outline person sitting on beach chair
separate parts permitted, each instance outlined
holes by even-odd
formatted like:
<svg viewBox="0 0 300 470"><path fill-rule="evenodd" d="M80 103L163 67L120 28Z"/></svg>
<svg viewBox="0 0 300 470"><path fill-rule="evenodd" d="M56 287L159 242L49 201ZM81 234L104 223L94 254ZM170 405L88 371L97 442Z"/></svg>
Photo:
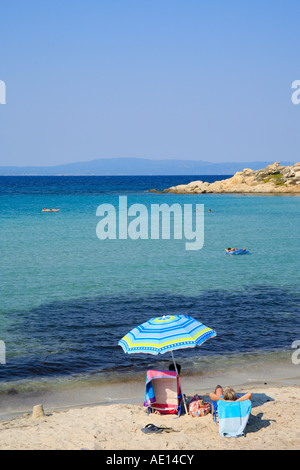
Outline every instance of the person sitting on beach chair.
<svg viewBox="0 0 300 470"><path fill-rule="evenodd" d="M176 362L176 367L175 369L175 364L173 363L172 362L169 366L169 371L175 371L175 373L177 368L177 372L179 376L180 375L181 369L181 365L177 363Z"/></svg>
<svg viewBox="0 0 300 470"><path fill-rule="evenodd" d="M225 392L219 384L215 389L215 393L211 393L210 396L213 406L213 419L216 424L217 422L217 415L218 413L219 429L219 434L224 437L237 437L245 435L245 429L248 423L251 411L251 393L249 392L241 396L237 395L233 389L229 387L225 388Z"/></svg>
<svg viewBox="0 0 300 470"><path fill-rule="evenodd" d="M212 406L212 414L214 422L217 424L217 418L219 410L220 403L224 404L222 403L246 402L246 400L249 400L249 407L251 410L251 393L249 392L242 395L236 394L234 390L228 386L223 393L223 388L221 385L217 385L214 392L209 394L211 400ZM221 412L224 413L224 410Z"/></svg>
<svg viewBox="0 0 300 470"><path fill-rule="evenodd" d="M241 395L236 395L235 391L231 388L230 387L226 387L224 392L221 385L217 385L217 386L214 393L210 393L210 397L212 401L216 402L220 400L231 401L243 401L248 399L250 400L252 395L249 391L248 393Z"/></svg>

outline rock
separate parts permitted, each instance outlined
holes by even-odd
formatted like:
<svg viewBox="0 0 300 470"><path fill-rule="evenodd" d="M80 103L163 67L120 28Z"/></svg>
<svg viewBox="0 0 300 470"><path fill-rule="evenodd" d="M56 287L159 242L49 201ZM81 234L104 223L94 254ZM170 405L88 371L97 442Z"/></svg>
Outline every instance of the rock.
<svg viewBox="0 0 300 470"><path fill-rule="evenodd" d="M196 181L192 182L186 185L188 187L192 189L193 188L195 188L202 185L204 183L201 181Z"/></svg>
<svg viewBox="0 0 300 470"><path fill-rule="evenodd" d="M241 172L236 172L234 176L225 180L216 181L212 183L196 181L183 185L174 186L163 191L181 194L188 193L202 194L205 193L289 193L300 193L300 162L290 166L280 166L280 162L275 162L267 167L256 171L246 168Z"/></svg>
<svg viewBox="0 0 300 470"><path fill-rule="evenodd" d="M280 162L276 162L266 167L265 170L267 172L270 174L275 173L278 171L278 167L280 166Z"/></svg>
<svg viewBox="0 0 300 470"><path fill-rule="evenodd" d="M39 404L40 405L35 405L33 408L33 410L31 418L34 419L44 417L45 415L43 407L43 405Z"/></svg>
<svg viewBox="0 0 300 470"><path fill-rule="evenodd" d="M255 172L249 168L245 168L242 173L246 175L254 174Z"/></svg>

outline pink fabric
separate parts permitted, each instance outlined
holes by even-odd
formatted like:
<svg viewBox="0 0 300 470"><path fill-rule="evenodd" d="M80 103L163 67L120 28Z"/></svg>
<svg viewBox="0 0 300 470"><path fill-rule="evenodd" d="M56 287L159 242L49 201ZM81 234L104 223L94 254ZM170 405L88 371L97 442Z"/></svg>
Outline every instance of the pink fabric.
<svg viewBox="0 0 300 470"><path fill-rule="evenodd" d="M179 378L175 371L148 370L146 380L146 390L144 406L149 406L161 414L177 413L179 402L178 398L179 392Z"/></svg>
<svg viewBox="0 0 300 470"><path fill-rule="evenodd" d="M153 379L164 378L172 378L176 379L177 377L177 375L175 371L168 371L152 370L148 370L147 372L146 383L147 383Z"/></svg>

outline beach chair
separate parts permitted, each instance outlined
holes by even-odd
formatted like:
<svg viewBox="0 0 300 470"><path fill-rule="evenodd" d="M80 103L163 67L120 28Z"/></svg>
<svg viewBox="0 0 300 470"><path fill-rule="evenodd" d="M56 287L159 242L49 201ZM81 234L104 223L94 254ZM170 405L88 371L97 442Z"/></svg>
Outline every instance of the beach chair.
<svg viewBox="0 0 300 470"><path fill-rule="evenodd" d="M216 425L217 423L218 410L217 403L215 401L211 400L212 408L212 413L213 421L214 421Z"/></svg>
<svg viewBox="0 0 300 470"><path fill-rule="evenodd" d="M238 401L226 401L220 400L218 403L219 432L219 434L224 437L237 437L245 435L245 429L248 423L251 411L252 404L250 400Z"/></svg>
<svg viewBox="0 0 300 470"><path fill-rule="evenodd" d="M147 412L148 414L154 411L160 414L177 414L179 417L181 413L181 398L179 383L179 378L177 372L171 371L149 370L148 369L146 377L145 395L144 402L144 407L147 407Z"/></svg>

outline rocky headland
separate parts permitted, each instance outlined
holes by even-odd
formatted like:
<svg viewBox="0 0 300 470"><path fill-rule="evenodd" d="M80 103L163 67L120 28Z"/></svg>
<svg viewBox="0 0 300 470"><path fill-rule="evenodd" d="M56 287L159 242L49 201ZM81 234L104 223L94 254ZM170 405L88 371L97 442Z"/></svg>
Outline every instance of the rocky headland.
<svg viewBox="0 0 300 470"><path fill-rule="evenodd" d="M169 188L162 191L163 192L184 194L189 193L201 194L206 193L274 193L278 194L289 193L300 193L300 162L290 166L280 166L280 162L277 162L264 168L256 171L246 168L240 172L236 172L233 177L211 183L200 181L194 181L187 184L175 186Z"/></svg>

